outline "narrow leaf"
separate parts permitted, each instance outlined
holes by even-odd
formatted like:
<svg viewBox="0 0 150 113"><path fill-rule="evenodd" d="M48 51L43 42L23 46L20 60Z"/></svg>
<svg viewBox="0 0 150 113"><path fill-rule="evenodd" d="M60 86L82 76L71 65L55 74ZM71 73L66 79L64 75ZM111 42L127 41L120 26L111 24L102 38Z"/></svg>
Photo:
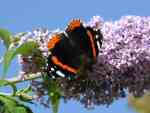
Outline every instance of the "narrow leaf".
<svg viewBox="0 0 150 113"><path fill-rule="evenodd" d="M0 28L0 39L2 39L4 43L4 44L8 50L10 43L11 45L11 34L8 30Z"/></svg>
<svg viewBox="0 0 150 113"><path fill-rule="evenodd" d="M32 41L33 42L28 42L24 43L18 48L16 50L14 54L15 57L17 54L26 55L30 55L37 47L37 43L36 43Z"/></svg>
<svg viewBox="0 0 150 113"><path fill-rule="evenodd" d="M15 100L15 98L12 98L12 97L0 94L0 104L1 102L3 106L4 107L0 109L4 112L2 113L33 113L30 108L26 106L19 102L20 101Z"/></svg>
<svg viewBox="0 0 150 113"><path fill-rule="evenodd" d="M29 86L27 87L22 89L16 92L16 96L18 96L21 101L27 102L31 103L32 99L33 99L32 96L29 95L30 92L31 94L32 90L31 86Z"/></svg>
<svg viewBox="0 0 150 113"><path fill-rule="evenodd" d="M51 79L50 80L48 76L43 76L43 77L45 84L47 87L49 98L50 99L53 111L53 113L58 113L58 110L61 97L62 93L57 82L57 81Z"/></svg>
<svg viewBox="0 0 150 113"><path fill-rule="evenodd" d="M13 108L17 105L17 101L16 103L15 99L12 98L12 97L0 94L0 102L3 103L3 108L4 106L3 110L6 111L3 113L7 112L10 113L14 113L12 111L15 109Z"/></svg>
<svg viewBox="0 0 150 113"><path fill-rule="evenodd" d="M4 74L3 79L5 77L11 62L16 56L17 55L19 54L24 55L28 55L32 53L37 47L37 44L34 42L27 42L23 44L19 47L15 49L9 50L5 53L4 60Z"/></svg>
<svg viewBox="0 0 150 113"><path fill-rule="evenodd" d="M1 100L0 103L0 113L4 113L5 111L5 107L3 102Z"/></svg>
<svg viewBox="0 0 150 113"><path fill-rule="evenodd" d="M53 96L51 96L51 101L53 112L54 113L58 113L58 111L60 100L60 94L56 93L55 92Z"/></svg>
<svg viewBox="0 0 150 113"><path fill-rule="evenodd" d="M3 77L1 78L5 78L8 68L11 62L15 55L14 56L15 50L10 50L6 51L6 52L4 56L3 65L4 70L3 68Z"/></svg>
<svg viewBox="0 0 150 113"><path fill-rule="evenodd" d="M30 108L24 105L17 105L17 107L15 107L14 112L15 113L33 113Z"/></svg>
<svg viewBox="0 0 150 113"><path fill-rule="evenodd" d="M17 107L14 109L14 112L16 113L27 113L26 109L23 107L19 107L21 106Z"/></svg>
<svg viewBox="0 0 150 113"><path fill-rule="evenodd" d="M31 92L32 90L31 86L27 86L29 87L26 87L18 91L17 90L17 94L23 93L27 93L26 94Z"/></svg>

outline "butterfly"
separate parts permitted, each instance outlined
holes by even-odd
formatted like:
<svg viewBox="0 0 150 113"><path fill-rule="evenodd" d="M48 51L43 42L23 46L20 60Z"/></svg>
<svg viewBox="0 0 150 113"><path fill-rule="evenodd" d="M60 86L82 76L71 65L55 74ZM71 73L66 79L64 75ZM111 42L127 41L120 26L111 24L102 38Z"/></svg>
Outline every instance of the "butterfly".
<svg viewBox="0 0 150 113"><path fill-rule="evenodd" d="M48 40L47 46L51 53L48 58L48 62L47 71L49 75L50 76L54 78L60 76L68 78L73 78L77 76L80 71L82 66L89 68L93 65L92 64L96 63L97 57L99 53L100 48L102 44L103 35L102 34L100 30L101 29L96 29L89 26L85 26L81 21L80 19L73 19L69 24L65 30L64 32L57 33L53 35L52 36L49 41Z"/></svg>

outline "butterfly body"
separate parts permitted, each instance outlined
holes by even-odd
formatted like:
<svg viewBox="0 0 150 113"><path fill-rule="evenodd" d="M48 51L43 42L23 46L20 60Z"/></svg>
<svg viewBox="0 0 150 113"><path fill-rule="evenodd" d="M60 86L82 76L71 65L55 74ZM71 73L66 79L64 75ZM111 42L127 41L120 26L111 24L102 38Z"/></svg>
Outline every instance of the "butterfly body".
<svg viewBox="0 0 150 113"><path fill-rule="evenodd" d="M103 38L101 33L100 30L95 31L93 28L89 27L85 27L80 21L81 20L74 20L72 21L71 21L64 33L59 33L54 35L48 43L48 48L50 49L51 53L48 58L48 72L52 74L56 77L56 76L60 76L56 73L59 71L64 74L65 77L70 76L68 77L73 77L77 75L77 74L80 70L80 68L84 65L88 67L94 63L95 63L99 52L98 46L98 42L100 46L102 42L102 38Z"/></svg>

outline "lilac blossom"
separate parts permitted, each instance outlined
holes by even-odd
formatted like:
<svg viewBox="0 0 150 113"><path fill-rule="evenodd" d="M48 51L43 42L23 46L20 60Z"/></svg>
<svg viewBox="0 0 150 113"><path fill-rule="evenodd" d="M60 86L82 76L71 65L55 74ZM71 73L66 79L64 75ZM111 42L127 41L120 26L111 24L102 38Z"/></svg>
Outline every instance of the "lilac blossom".
<svg viewBox="0 0 150 113"><path fill-rule="evenodd" d="M102 27L103 23L103 19L99 16L93 16L93 19L92 17L90 21L86 23L86 25L92 27L93 28L100 29L98 28Z"/></svg>
<svg viewBox="0 0 150 113"><path fill-rule="evenodd" d="M136 96L140 96L144 94L144 92L150 90L150 74L149 76L150 70L150 32L150 17L130 16L123 16L120 20L112 22L113 21L107 21L103 23L100 18L99 21L101 24L100 28L104 37L100 54L95 65L93 65L93 72L88 71L84 74L86 74L87 78L71 81L65 80L61 81L63 85L62 86L63 91L64 89L64 94L66 99L74 98L82 103L88 108L94 105L106 104L108 105L112 103L116 99L120 97L125 97L125 90L127 90L131 93ZM93 26L96 20L93 19L93 22L90 22L89 26Z"/></svg>
<svg viewBox="0 0 150 113"><path fill-rule="evenodd" d="M124 16L126 17L122 17L119 21L111 22L105 22L102 28L102 32L104 36L103 44L101 49L102 51L103 52L99 55L101 56L105 56L105 60L110 64L123 71L124 70L121 66L125 65L128 67L136 65L140 60L145 60L149 61L150 59L150 17L129 16Z"/></svg>

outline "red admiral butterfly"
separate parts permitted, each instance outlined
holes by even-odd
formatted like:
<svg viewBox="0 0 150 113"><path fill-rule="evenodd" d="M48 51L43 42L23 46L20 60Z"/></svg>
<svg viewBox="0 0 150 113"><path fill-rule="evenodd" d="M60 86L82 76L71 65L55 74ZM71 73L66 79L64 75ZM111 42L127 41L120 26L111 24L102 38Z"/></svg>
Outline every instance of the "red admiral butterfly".
<svg viewBox="0 0 150 113"><path fill-rule="evenodd" d="M86 28L80 20L72 20L65 31L62 33L58 33L52 36L48 43L48 48L50 49L51 53L48 58L48 73L49 73L51 77L61 76L68 77L73 77L78 74L78 73L83 65L89 68L90 68L93 63L95 63L99 52L99 46L101 46L103 37L99 29L92 28L88 26Z"/></svg>

